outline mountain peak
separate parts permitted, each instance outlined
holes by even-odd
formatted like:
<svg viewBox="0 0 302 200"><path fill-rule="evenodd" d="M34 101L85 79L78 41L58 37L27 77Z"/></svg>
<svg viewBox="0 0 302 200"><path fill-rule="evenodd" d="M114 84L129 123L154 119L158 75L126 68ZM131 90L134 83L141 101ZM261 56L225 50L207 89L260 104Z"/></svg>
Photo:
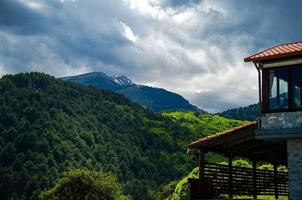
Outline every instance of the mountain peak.
<svg viewBox="0 0 302 200"><path fill-rule="evenodd" d="M115 83L120 84L118 85L125 86L134 85L134 82L127 77L123 75L119 75L117 76L112 76L113 79Z"/></svg>
<svg viewBox="0 0 302 200"><path fill-rule="evenodd" d="M101 72L93 72L76 76L74 76L61 78L64 80L72 81L84 84L93 85L100 88L107 89L120 93L127 97L131 100L143 106L155 111L172 110L183 110L200 111L196 106L190 104L185 98L178 94L166 90L161 88L155 88L142 85L137 85L131 80L127 77L123 75L110 76L105 74Z"/></svg>
<svg viewBox="0 0 302 200"><path fill-rule="evenodd" d="M99 72L89 72L91 73L87 73L75 76L63 77L61 78L64 80L77 82L91 85L95 85L95 86L107 89L114 90L114 91L119 89L133 85L135 85L132 80L131 80L127 77L123 75L113 76L106 75L105 73Z"/></svg>

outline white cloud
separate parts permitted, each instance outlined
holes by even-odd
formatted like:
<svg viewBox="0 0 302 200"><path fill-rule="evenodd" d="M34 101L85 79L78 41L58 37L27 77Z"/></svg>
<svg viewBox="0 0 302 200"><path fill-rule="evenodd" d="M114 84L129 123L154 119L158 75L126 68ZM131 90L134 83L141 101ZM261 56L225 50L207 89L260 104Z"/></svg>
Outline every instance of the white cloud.
<svg viewBox="0 0 302 200"><path fill-rule="evenodd" d="M162 9L161 9L159 5L161 3L157 0L124 0L124 2L125 2L129 5L130 9L135 10L139 12L144 15L151 16L154 18L161 18L164 13Z"/></svg>
<svg viewBox="0 0 302 200"><path fill-rule="evenodd" d="M60 0L61 3L72 2L76 2L76 0Z"/></svg>
<svg viewBox="0 0 302 200"><path fill-rule="evenodd" d="M122 29L123 29L122 32L124 36L132 42L136 42L139 38L139 36L133 33L132 29L124 23L122 22L121 21Z"/></svg>
<svg viewBox="0 0 302 200"><path fill-rule="evenodd" d="M19 0L20 2L31 9L36 10L41 10L39 9L43 8L43 3L39 1L35 0Z"/></svg>

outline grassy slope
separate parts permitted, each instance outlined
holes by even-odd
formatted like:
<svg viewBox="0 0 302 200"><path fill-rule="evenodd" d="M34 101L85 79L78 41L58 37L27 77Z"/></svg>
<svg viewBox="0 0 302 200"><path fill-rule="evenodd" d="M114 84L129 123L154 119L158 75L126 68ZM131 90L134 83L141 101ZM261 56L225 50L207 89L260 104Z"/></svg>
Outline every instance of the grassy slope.
<svg viewBox="0 0 302 200"><path fill-rule="evenodd" d="M170 118L175 122L179 124L183 127L188 128L191 134L190 135L186 135L185 138L181 138L183 143L183 145L187 145L191 142L200 138L215 134L216 133L221 132L225 130L230 129L234 127L239 126L245 123L245 122L239 120L229 119L216 115L214 115L206 113L188 112L182 111L176 111L172 112L163 112L162 115Z"/></svg>

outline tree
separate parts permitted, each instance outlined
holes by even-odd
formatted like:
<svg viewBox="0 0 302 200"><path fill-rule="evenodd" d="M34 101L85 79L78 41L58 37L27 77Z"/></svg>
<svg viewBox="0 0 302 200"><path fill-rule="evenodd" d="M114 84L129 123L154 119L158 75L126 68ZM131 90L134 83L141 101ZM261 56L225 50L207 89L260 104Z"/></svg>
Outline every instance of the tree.
<svg viewBox="0 0 302 200"><path fill-rule="evenodd" d="M62 178L58 179L54 187L46 191L42 192L40 196L42 200L83 200L81 199L89 200L93 200L97 199L104 200L129 200L129 197L123 195L121 186L118 182L117 178L111 174L107 173L92 171L85 169L74 169L64 173Z"/></svg>
<svg viewBox="0 0 302 200"><path fill-rule="evenodd" d="M155 199L163 199L168 200L172 198L171 195L172 197L173 192L174 192L178 182L177 181L173 181L169 183L161 186L160 191L155 194Z"/></svg>

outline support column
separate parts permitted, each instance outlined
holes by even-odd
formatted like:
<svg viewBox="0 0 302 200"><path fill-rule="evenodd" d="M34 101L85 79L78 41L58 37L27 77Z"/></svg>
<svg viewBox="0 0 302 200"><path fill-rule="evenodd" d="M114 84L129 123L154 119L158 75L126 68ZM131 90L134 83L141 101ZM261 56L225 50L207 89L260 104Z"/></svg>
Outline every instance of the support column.
<svg viewBox="0 0 302 200"><path fill-rule="evenodd" d="M229 198L232 199L233 199L233 179L232 164L232 159L233 161L232 155L229 155L228 158L228 163L229 179Z"/></svg>
<svg viewBox="0 0 302 200"><path fill-rule="evenodd" d="M257 170L256 166L256 162L257 161L253 160L253 199L256 200L257 200L257 175L256 171L257 173L256 169Z"/></svg>
<svg viewBox="0 0 302 200"><path fill-rule="evenodd" d="M205 176L204 171L205 160L204 153L205 155L204 150L203 152L200 148L199 159L199 178L200 180L204 179L204 174Z"/></svg>
<svg viewBox="0 0 302 200"><path fill-rule="evenodd" d="M205 166L205 152L201 149L200 148L199 157L199 185L198 189L200 193L202 189L201 187L202 183L203 180L204 182L205 172L205 168L204 170Z"/></svg>
<svg viewBox="0 0 302 200"><path fill-rule="evenodd" d="M302 198L302 147L302 139L288 139L287 142L288 163L288 168L289 188L289 199L292 200L301 200Z"/></svg>
<svg viewBox="0 0 302 200"><path fill-rule="evenodd" d="M275 199L278 200L279 199L278 186L278 176L277 165L278 164L274 163L274 179L275 193Z"/></svg>

